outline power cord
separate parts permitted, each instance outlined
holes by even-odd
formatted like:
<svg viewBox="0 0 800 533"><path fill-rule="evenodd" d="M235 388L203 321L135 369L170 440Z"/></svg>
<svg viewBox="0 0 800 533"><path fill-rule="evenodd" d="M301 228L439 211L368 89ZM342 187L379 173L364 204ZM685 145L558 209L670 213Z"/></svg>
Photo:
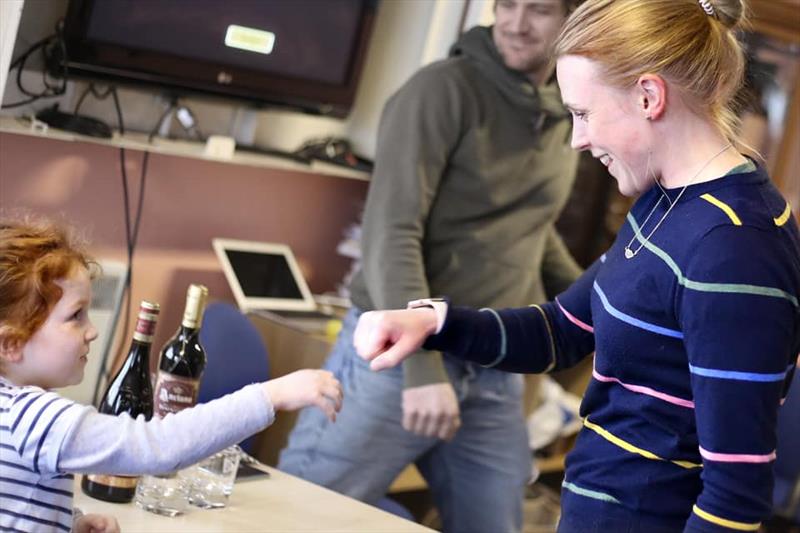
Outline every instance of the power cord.
<svg viewBox="0 0 800 533"><path fill-rule="evenodd" d="M63 18L57 24L53 34L34 43L10 64L9 72L17 68L15 80L18 89L21 93L30 98L0 106L3 109L15 108L29 104L42 98L50 98L63 95L66 91L68 76L66 45L63 36ZM42 80L45 90L38 92L33 92L24 87L22 80L22 74L26 62L33 53L41 49L45 67L42 74ZM48 71L55 71L61 80L58 84L51 84L48 78Z"/></svg>
<svg viewBox="0 0 800 533"><path fill-rule="evenodd" d="M94 82L90 82L77 100L73 114L77 115L85 99L90 93L98 100L102 101L108 98L114 90L114 86L107 87L105 91L101 93L96 87Z"/></svg>
<svg viewBox="0 0 800 533"><path fill-rule="evenodd" d="M137 243L144 200L147 172L150 152L145 150L142 160L137 207L132 221L131 218L131 206L128 177L126 167L126 150L120 146L119 151L119 158L122 182L126 237L127 261L123 291L124 318L123 323L127 329L130 318L130 311L131 307L133 258ZM110 86L104 98L111 94L114 103L120 135L124 135L125 130L122 112L116 87ZM108 354L105 353L100 365L93 395L93 404L97 406L100 386L104 376L107 372ZM118 359L125 345L124 336L113 352L112 363ZM118 324L119 314L117 312L111 324ZM85 95L91 91L85 91Z"/></svg>

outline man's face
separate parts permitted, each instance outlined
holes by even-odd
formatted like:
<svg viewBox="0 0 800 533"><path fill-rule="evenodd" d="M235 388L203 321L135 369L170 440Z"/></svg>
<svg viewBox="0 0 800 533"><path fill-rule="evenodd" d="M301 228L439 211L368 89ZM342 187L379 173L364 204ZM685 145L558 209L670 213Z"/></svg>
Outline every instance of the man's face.
<svg viewBox="0 0 800 533"><path fill-rule="evenodd" d="M493 29L493 40L505 64L509 68L527 74L536 74L548 64L550 48L566 18L566 12L562 0L497 0L495 6L495 23Z"/></svg>

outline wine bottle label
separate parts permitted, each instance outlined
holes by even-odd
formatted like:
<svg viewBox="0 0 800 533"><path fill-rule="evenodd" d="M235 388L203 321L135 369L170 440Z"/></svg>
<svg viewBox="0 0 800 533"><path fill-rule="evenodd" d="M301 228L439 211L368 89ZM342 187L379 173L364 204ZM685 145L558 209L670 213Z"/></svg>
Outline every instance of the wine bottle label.
<svg viewBox="0 0 800 533"><path fill-rule="evenodd" d="M149 302L143 300L140 305L136 326L132 337L139 342L152 343L153 338L158 317L160 310L160 306L156 303Z"/></svg>
<svg viewBox="0 0 800 533"><path fill-rule="evenodd" d="M188 407L192 407L196 403L199 389L199 381L161 371L159 371L156 383L154 398L154 411L156 415L162 418L168 414L178 412Z"/></svg>
<svg viewBox="0 0 800 533"><path fill-rule="evenodd" d="M101 475L94 474L92 475L86 475L89 481L106 486L120 488L136 488L139 477Z"/></svg>

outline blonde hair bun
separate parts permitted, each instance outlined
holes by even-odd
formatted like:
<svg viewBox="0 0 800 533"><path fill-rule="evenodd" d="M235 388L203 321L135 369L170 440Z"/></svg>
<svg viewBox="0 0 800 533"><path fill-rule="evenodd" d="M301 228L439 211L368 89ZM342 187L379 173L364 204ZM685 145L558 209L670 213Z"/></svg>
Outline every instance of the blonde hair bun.
<svg viewBox="0 0 800 533"><path fill-rule="evenodd" d="M730 29L734 29L743 23L745 19L746 6L744 0L707 0L714 8L717 19L725 26Z"/></svg>

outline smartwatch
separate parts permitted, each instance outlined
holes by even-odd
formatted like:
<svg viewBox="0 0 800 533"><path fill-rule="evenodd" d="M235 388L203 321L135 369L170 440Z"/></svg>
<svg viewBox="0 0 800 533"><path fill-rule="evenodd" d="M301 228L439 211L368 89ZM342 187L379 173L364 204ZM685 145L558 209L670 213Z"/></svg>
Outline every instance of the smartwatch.
<svg viewBox="0 0 800 533"><path fill-rule="evenodd" d="M433 309L436 315L436 329L433 334L441 333L446 317L448 309L448 301L444 298L425 298L408 302L407 309L413 309L429 307Z"/></svg>

